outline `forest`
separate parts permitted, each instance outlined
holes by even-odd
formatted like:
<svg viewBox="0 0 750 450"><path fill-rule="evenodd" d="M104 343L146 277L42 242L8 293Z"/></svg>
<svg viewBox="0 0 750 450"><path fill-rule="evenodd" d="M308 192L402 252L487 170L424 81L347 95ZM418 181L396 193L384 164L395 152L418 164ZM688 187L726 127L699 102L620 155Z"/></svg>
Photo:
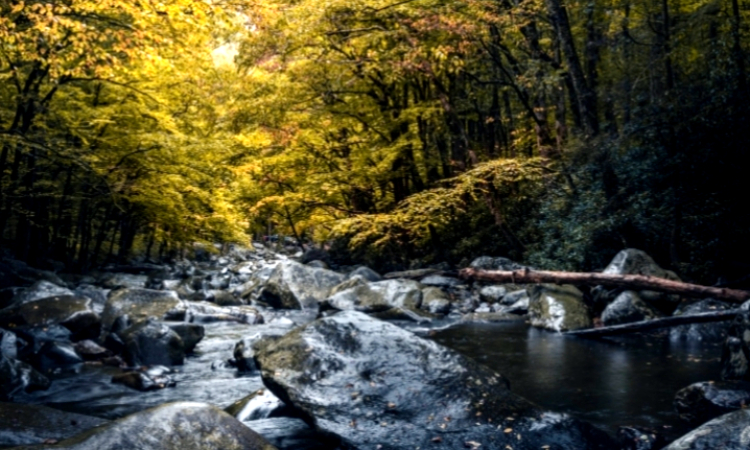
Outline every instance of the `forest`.
<svg viewBox="0 0 750 450"><path fill-rule="evenodd" d="M586 271L601 269L620 248L640 248L690 281L736 285L750 270L750 212L744 200L749 117L747 61L749 5L739 0L133 0L4 1L0 2L0 238L4 255L42 267L62 261L69 270L85 271L109 262L164 259L180 255L197 242L247 242L254 236L282 234L300 243L325 243L340 261L366 263L383 271L420 267L441 262L462 268L477 254L503 255L539 268Z"/></svg>

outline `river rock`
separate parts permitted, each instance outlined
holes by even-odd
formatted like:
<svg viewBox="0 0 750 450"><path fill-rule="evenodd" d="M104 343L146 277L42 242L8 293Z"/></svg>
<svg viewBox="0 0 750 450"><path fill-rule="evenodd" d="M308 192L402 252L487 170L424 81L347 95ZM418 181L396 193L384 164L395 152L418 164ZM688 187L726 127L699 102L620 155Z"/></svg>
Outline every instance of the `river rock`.
<svg viewBox="0 0 750 450"><path fill-rule="evenodd" d="M204 326L192 323L168 323L169 328L179 335L183 342L185 353L191 353L197 345L205 336L205 328Z"/></svg>
<svg viewBox="0 0 750 450"><path fill-rule="evenodd" d="M93 303L93 308L97 313L101 314L107 299L110 290L101 288L87 284L82 284L75 288L74 293L77 296L90 298Z"/></svg>
<svg viewBox="0 0 750 450"><path fill-rule="evenodd" d="M703 342L723 342L727 337L731 322L714 322L716 323L693 324L677 326L670 329L670 335L671 339L678 339ZM678 316L686 314L694 314L698 313L733 309L733 306L725 302L712 299L704 299L677 309L673 315Z"/></svg>
<svg viewBox="0 0 750 450"><path fill-rule="evenodd" d="M333 271L310 267L291 261L284 261L276 267L266 283L259 291L256 300L273 308L288 309L318 309L318 302L325 300L333 287L344 281L344 276Z"/></svg>
<svg viewBox="0 0 750 450"><path fill-rule="evenodd" d="M620 426L618 430L617 436L620 443L620 450L661 450L668 442L659 430L637 426Z"/></svg>
<svg viewBox="0 0 750 450"><path fill-rule="evenodd" d="M573 450L614 448L606 435L589 425L564 415L546 412L509 391L507 381L499 374L432 341L420 338L394 325L379 321L359 312L345 311L295 329L281 338L261 341L256 345L256 358L265 385L284 402L294 407L321 432L340 437L343 448L376 449L432 448L436 445L452 449L465 447L500 449L510 446L517 450L537 450L553 443L557 449Z"/></svg>
<svg viewBox="0 0 750 450"><path fill-rule="evenodd" d="M125 288L134 289L141 289L146 288L150 278L146 275L139 275L123 273L116 273L105 278L102 282L102 286L109 289L121 289Z"/></svg>
<svg viewBox="0 0 750 450"><path fill-rule="evenodd" d="M63 325L72 332L74 340L80 339L95 338L99 336L101 320L99 316L93 309L93 301L87 297L65 296L54 296L20 303L0 311L0 326L8 327L11 323L15 326L24 325L33 326Z"/></svg>
<svg viewBox="0 0 750 450"><path fill-rule="evenodd" d="M532 290L529 306L530 321L533 326L559 332L593 327L593 323L583 299L583 295L576 287L568 285L555 285L546 284L535 286Z"/></svg>
<svg viewBox="0 0 750 450"><path fill-rule="evenodd" d="M352 271L347 275L347 279L358 277L362 278L366 281L373 282L380 281L383 279L381 275L376 272L368 267L364 266L360 266Z"/></svg>
<svg viewBox="0 0 750 450"><path fill-rule="evenodd" d="M677 393L674 402L675 409L683 421L695 426L727 413L744 408L750 404L750 382L734 381L723 381L721 382L699 382L682 389Z"/></svg>
<svg viewBox="0 0 750 450"><path fill-rule="evenodd" d="M83 340L75 343L74 348L77 354L81 356L85 360L91 361L98 360L111 356L111 352L107 349L103 347L91 340Z"/></svg>
<svg viewBox="0 0 750 450"><path fill-rule="evenodd" d="M287 406L267 389L261 389L241 399L224 409L224 411L243 422L283 416L291 412Z"/></svg>
<svg viewBox="0 0 750 450"><path fill-rule="evenodd" d="M225 321L250 324L251 325L264 323L264 319L260 312L254 307L246 305L222 307L209 302L198 302L188 301L183 304L187 307L186 321L196 323L211 323Z"/></svg>
<svg viewBox="0 0 750 450"><path fill-rule="evenodd" d="M10 400L16 395L23 391L30 392L37 390L43 390L49 387L50 381L27 363L11 358L9 358L4 355L0 355L0 401Z"/></svg>
<svg viewBox="0 0 750 450"><path fill-rule="evenodd" d="M451 307L451 303L449 297L442 289L435 287L427 287L422 290L422 308L427 310L432 314L449 314Z"/></svg>
<svg viewBox="0 0 750 450"><path fill-rule="evenodd" d="M48 440L62 440L108 422L101 418L61 411L41 405L31 405L12 403L0 403L0 448L25 445L41 444Z"/></svg>
<svg viewBox="0 0 750 450"><path fill-rule="evenodd" d="M13 304L19 305L25 303L45 298L57 296L75 296L74 292L67 288L47 281L42 280L37 282L18 293L13 299Z"/></svg>
<svg viewBox="0 0 750 450"><path fill-rule="evenodd" d="M635 249L626 249L619 252L605 269L603 274L624 275L643 275L677 281L681 280L674 272L663 269L645 252ZM671 314L681 298L677 295L651 291L638 291L640 298L666 313ZM622 289L608 289L598 286L592 291L596 305L607 305L619 295Z"/></svg>
<svg viewBox="0 0 750 450"><path fill-rule="evenodd" d="M480 300L490 303L496 303L500 302L507 293L507 287L500 285L491 285L482 287L479 291L479 296Z"/></svg>
<svg viewBox="0 0 750 450"><path fill-rule="evenodd" d="M750 446L750 410L744 409L723 415L704 424L673 442L662 450L747 450Z"/></svg>
<svg viewBox="0 0 750 450"><path fill-rule="evenodd" d="M606 326L649 320L662 316L658 311L642 300L636 291L624 291L617 296L613 302L606 306L601 315L602 323Z"/></svg>
<svg viewBox="0 0 750 450"><path fill-rule="evenodd" d="M179 300L176 293L171 291L161 291L146 289L134 289L128 288L111 292L102 314L102 326L105 331L110 330L116 319L126 315L131 323L141 319L152 317L162 320L180 320L184 318L186 306Z"/></svg>
<svg viewBox="0 0 750 450"><path fill-rule="evenodd" d="M274 417L266 419L259 419L246 423L251 428L279 449L288 450L329 450L338 448L336 441L332 437L323 435L317 432L301 419L288 417Z"/></svg>
<svg viewBox="0 0 750 450"><path fill-rule="evenodd" d="M13 329L18 338L27 344L23 348L19 347L19 359L30 359L37 353L46 342L69 342L71 337L71 331L61 325L49 325L45 326L21 326Z"/></svg>
<svg viewBox="0 0 750 450"><path fill-rule="evenodd" d="M722 380L741 380L750 381L750 311L746 311L737 315L731 324L728 332L728 336L725 342L722 357Z"/></svg>
<svg viewBox="0 0 750 450"><path fill-rule="evenodd" d="M525 296L520 299L511 305L503 307L498 310L492 312L501 312L518 315L524 315L528 313L530 302L529 296Z"/></svg>
<svg viewBox="0 0 750 450"><path fill-rule="evenodd" d="M125 346L125 358L130 366L148 365L183 365L185 355L185 346L179 335L165 324L152 319L148 319L136 323L122 332L118 333Z"/></svg>
<svg viewBox="0 0 750 450"><path fill-rule="evenodd" d="M162 389L168 387L173 387L177 384L170 375L175 371L164 366L155 366L147 367L143 366L112 377L112 382L121 384L140 391L149 391Z"/></svg>
<svg viewBox="0 0 750 450"><path fill-rule="evenodd" d="M208 300L220 306L238 306L243 304L242 300L234 296L231 292L223 290L212 290L208 292Z"/></svg>
<svg viewBox="0 0 750 450"><path fill-rule="evenodd" d="M13 359L17 358L17 337L13 332L0 328L0 354L8 358L12 358Z"/></svg>
<svg viewBox="0 0 750 450"><path fill-rule="evenodd" d="M276 449L256 433L228 414L213 406L200 403L179 402L166 404L140 412L100 426L53 445L45 445L33 448L65 450L209 450L272 450ZM29 447L18 447L17 450L25 449Z"/></svg>
<svg viewBox="0 0 750 450"><path fill-rule="evenodd" d="M83 362L83 358L75 351L73 344L66 342L46 342L41 348L34 359L33 364L43 373L48 373L52 372L56 369L78 364Z"/></svg>

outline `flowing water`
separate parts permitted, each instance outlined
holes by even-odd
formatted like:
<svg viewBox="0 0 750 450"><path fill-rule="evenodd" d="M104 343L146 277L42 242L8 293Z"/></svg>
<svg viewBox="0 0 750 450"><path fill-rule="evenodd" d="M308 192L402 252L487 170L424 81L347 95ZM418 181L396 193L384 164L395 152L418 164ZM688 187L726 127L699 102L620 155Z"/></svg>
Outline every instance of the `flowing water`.
<svg viewBox="0 0 750 450"><path fill-rule="evenodd" d="M672 406L675 393L680 389L696 382L717 379L720 371L721 346L702 343L691 345L666 338L620 338L616 340L595 340L571 337L532 328L521 322L492 324L460 324L435 333L433 339L481 362L506 376L510 381L512 391L548 409L571 414L613 432L621 425L634 425L654 427L672 427L670 434L688 430L682 427Z"/></svg>

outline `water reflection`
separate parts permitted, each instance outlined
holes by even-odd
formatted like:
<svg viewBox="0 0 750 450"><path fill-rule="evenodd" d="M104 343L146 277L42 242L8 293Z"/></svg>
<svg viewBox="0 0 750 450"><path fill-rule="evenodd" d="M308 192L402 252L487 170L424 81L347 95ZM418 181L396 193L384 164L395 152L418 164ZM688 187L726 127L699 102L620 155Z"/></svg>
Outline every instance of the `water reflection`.
<svg viewBox="0 0 750 450"><path fill-rule="evenodd" d="M669 426L681 427L672 408L673 395L680 389L692 383L718 378L720 346L705 344L692 345L681 342L671 342L665 338L621 338L616 341L599 341L568 337L528 327L522 323L501 323L497 324L463 324L435 333L434 340L476 359L503 374L510 380L513 391L549 409L570 413L613 431L620 425Z"/></svg>

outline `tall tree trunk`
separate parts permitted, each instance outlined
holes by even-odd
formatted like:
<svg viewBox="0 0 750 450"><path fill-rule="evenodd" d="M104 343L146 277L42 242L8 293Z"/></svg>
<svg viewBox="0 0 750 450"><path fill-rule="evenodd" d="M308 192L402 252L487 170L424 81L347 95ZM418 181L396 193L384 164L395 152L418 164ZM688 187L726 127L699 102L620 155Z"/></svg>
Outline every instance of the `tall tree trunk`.
<svg viewBox="0 0 750 450"><path fill-rule="evenodd" d="M599 124L597 110L597 100L595 92L587 83L581 63L576 50L567 12L560 0L546 0L547 7L549 15L558 35L571 79L576 95L576 99L579 106L584 132L589 136L595 136L599 131Z"/></svg>
<svg viewBox="0 0 750 450"><path fill-rule="evenodd" d="M747 85L745 63L741 42L741 15L738 0L732 0L732 4L733 18L732 23L733 45L733 56L737 70L738 88L743 95L747 93Z"/></svg>
<svg viewBox="0 0 750 450"><path fill-rule="evenodd" d="M675 81L671 58L671 22L669 10L668 0L662 0L662 17L663 25L662 30L663 46L665 73L666 91L671 91L674 87Z"/></svg>

